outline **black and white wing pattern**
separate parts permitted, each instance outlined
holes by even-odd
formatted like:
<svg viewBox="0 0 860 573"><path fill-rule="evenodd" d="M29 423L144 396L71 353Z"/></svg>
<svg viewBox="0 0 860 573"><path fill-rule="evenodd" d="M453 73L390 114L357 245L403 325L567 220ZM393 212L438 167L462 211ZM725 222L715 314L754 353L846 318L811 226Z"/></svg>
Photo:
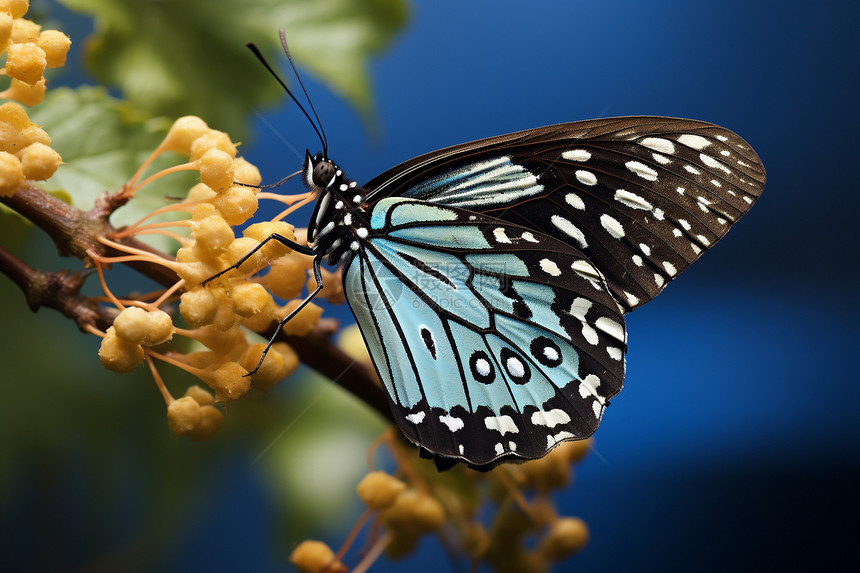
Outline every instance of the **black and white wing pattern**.
<svg viewBox="0 0 860 573"><path fill-rule="evenodd" d="M727 233L730 227L756 202L764 187L766 173L757 155L744 140L729 130L704 122L660 117L624 117L560 124L467 143L420 156L382 173L366 185L369 203L386 196L408 197L483 213L554 237L578 248L606 278L610 291L627 312L651 300L672 280Z"/></svg>
<svg viewBox="0 0 860 573"><path fill-rule="evenodd" d="M533 230L463 209L404 198L386 198L374 203L367 215L363 246L344 264L344 290L384 386L397 423L408 439L433 454L485 468L500 460L540 458L562 440L587 438L596 430L607 402L622 388L626 339L622 310L609 293L602 275L575 246Z"/></svg>

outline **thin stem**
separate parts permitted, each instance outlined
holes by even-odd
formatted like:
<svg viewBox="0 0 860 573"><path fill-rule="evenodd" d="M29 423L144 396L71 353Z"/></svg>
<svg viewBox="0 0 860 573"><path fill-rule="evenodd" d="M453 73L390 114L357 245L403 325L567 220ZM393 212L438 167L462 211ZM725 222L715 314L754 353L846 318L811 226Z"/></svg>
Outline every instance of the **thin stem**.
<svg viewBox="0 0 860 573"><path fill-rule="evenodd" d="M133 196L136 192L138 190L156 180L167 175L183 171L197 170L199 166L194 162L189 162L164 169L148 177L141 182L132 186L127 187L123 192L129 196Z"/></svg>
<svg viewBox="0 0 860 573"><path fill-rule="evenodd" d="M137 181L150 164L166 150L166 141L163 140L159 145L143 162L132 177L129 180L126 185L129 188L133 188L136 181Z"/></svg>
<svg viewBox="0 0 860 573"><path fill-rule="evenodd" d="M165 401L168 406L174 402L175 400L168 390L162 378L156 368L154 362L150 356L146 354L145 358L154 380Z"/></svg>
<svg viewBox="0 0 860 573"><path fill-rule="evenodd" d="M358 519L354 525L335 556L335 561L341 561L353 543L366 522L373 516L374 511L368 508Z"/></svg>
<svg viewBox="0 0 860 573"><path fill-rule="evenodd" d="M171 287L165 290L163 294L156 300L151 303L149 303L151 307L156 309L162 304L166 301L176 292L183 288L185 284L185 279L181 279Z"/></svg>
<svg viewBox="0 0 860 573"><path fill-rule="evenodd" d="M105 259L93 251L88 253L94 263L102 290L114 306L121 310L126 308L124 304L116 297L108 286L105 279L102 265Z"/></svg>
<svg viewBox="0 0 860 573"><path fill-rule="evenodd" d="M393 539L393 535L389 530L377 540L364 557L355 568L353 568L352 573L365 573L382 553L391 541Z"/></svg>
<svg viewBox="0 0 860 573"><path fill-rule="evenodd" d="M281 220L288 215L292 213L298 209L314 200L314 196L308 193L308 196L297 203L286 209L272 219L272 221L277 221Z"/></svg>

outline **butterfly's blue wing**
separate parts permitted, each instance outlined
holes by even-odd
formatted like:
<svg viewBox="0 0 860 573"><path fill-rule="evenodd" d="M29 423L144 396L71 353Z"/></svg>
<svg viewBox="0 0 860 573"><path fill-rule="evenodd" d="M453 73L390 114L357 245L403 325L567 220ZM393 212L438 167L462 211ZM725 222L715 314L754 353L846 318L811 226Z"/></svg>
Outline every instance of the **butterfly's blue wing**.
<svg viewBox="0 0 860 573"><path fill-rule="evenodd" d="M647 302L724 235L758 198L764 187L765 171L757 155L743 139L730 131L705 122L657 117L627 117L602 119L555 125L463 144L420 156L389 170L366 184L371 202L385 196L403 196L479 212L553 236L581 250L605 276L611 292L627 312Z"/></svg>
<svg viewBox="0 0 860 573"><path fill-rule="evenodd" d="M435 454L485 467L504 458L539 458L561 440L586 438L595 431L607 403L622 387L626 338L622 310L609 293L603 275L573 246L539 232L470 211L411 199L389 198L374 203L367 216L368 237L345 265L344 289L390 401L398 425L409 439Z"/></svg>

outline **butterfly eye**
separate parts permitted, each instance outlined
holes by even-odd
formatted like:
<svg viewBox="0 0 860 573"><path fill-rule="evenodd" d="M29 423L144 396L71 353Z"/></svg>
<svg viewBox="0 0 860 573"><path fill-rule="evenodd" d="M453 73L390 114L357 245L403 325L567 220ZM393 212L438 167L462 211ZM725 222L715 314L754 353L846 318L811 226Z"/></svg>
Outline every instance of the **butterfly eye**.
<svg viewBox="0 0 860 573"><path fill-rule="evenodd" d="M314 166L312 177L314 185L321 188L325 188L332 182L335 172L335 168L333 164L327 161L322 161Z"/></svg>

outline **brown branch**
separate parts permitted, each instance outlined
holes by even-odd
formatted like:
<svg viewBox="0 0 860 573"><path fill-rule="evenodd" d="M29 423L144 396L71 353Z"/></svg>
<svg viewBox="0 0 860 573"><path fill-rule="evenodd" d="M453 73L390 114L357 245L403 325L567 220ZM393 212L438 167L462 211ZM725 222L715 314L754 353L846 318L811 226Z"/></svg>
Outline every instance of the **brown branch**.
<svg viewBox="0 0 860 573"><path fill-rule="evenodd" d="M89 262L87 250L92 249L106 257L125 254L98 242L98 236L109 236L116 231L108 221L110 214L128 199L120 193L104 193L91 211L82 211L46 193L36 186L29 185L21 188L11 197L0 197L0 201L30 220L51 236L61 256L71 256ZM48 273L34 269L4 250L0 249L0 272L10 277L23 292L31 309L36 310L43 306L55 309L72 319L82 328L89 324L104 331L113 321L106 309L81 296L79 290L86 278L83 274L65 272ZM304 337L281 335L282 339L294 348L303 362L354 394L388 419L393 419L383 392L369 368L354 361L331 342L331 322L324 322L315 331ZM165 287L171 286L179 279L175 273L162 265L145 262L131 262L125 264ZM170 257L132 238L124 238L119 242L132 247L146 250L158 256L170 259Z"/></svg>

